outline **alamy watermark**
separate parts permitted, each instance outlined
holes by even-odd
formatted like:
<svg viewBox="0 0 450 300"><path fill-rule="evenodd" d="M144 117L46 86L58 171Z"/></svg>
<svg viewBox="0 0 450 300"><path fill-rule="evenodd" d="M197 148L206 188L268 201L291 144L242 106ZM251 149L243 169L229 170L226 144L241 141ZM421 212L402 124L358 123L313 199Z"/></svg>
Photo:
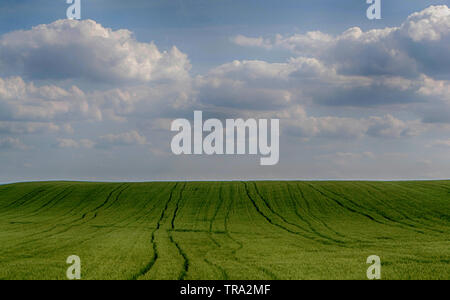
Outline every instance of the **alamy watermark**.
<svg viewBox="0 0 450 300"><path fill-rule="evenodd" d="M375 255L372 255L368 257L366 261L367 264L371 264L367 270L366 274L368 279L372 280L375 279L381 279L381 260L379 256Z"/></svg>
<svg viewBox="0 0 450 300"><path fill-rule="evenodd" d="M243 119L227 119L224 126L220 120L216 119L210 119L203 121L203 116L202 111L194 111L194 123L191 127L191 122L186 119L178 119L172 122L171 126L171 130L180 132L174 136L171 143L171 149L174 154L179 155L185 154L188 155L192 154L199 155L203 154L210 155L235 155L233 154L242 155L247 154L254 155L261 154L260 164L266 166L276 165L279 161L279 119L271 119L269 129L269 120L265 119L248 119L244 121ZM204 138L204 132L210 133ZM268 141L269 134L270 130L270 145Z"/></svg>
<svg viewBox="0 0 450 300"><path fill-rule="evenodd" d="M66 275L69 280L80 280L81 278L81 261L80 257L75 255L72 255L67 258L66 263L71 265L67 270Z"/></svg>
<svg viewBox="0 0 450 300"><path fill-rule="evenodd" d="M368 19L371 20L377 19L377 20L381 19L381 0L366 0L366 3L370 5L367 10L366 14Z"/></svg>
<svg viewBox="0 0 450 300"><path fill-rule="evenodd" d="M67 8L66 14L67 18L73 20L73 19L80 20L81 18L81 0L66 0L67 5L68 4L72 4Z"/></svg>

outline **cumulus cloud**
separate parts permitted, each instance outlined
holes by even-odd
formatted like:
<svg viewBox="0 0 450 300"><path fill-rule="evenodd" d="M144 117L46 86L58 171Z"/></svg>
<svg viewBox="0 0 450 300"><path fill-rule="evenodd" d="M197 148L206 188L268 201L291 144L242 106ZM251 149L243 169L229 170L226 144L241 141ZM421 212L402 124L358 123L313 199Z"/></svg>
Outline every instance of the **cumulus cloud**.
<svg viewBox="0 0 450 300"><path fill-rule="evenodd" d="M195 93L190 83L183 84L158 83L158 84L149 86L145 85L133 86L128 86L104 90L100 90L88 93L87 97L99 110L104 118L116 121L123 122L132 117L150 118L170 115L174 115L176 111L192 107L194 99L193 96Z"/></svg>
<svg viewBox="0 0 450 300"><path fill-rule="evenodd" d="M424 83L417 93L430 100L418 109L417 113L422 116L424 122L433 124L440 123L450 123L450 81L446 80L435 80L431 78L425 77L424 79Z"/></svg>
<svg viewBox="0 0 450 300"><path fill-rule="evenodd" d="M174 47L168 51L160 51L154 43L144 43L138 42L129 30L113 30L91 20L78 21L74 20L58 20L53 23L36 26L29 30L21 30L5 34L0 37L0 65L4 71L34 79L75 79L79 78L104 82L117 82L122 81L145 82L164 80L183 80L189 77L190 64L186 54Z"/></svg>
<svg viewBox="0 0 450 300"><path fill-rule="evenodd" d="M366 131L369 136L380 137L392 138L407 137L418 136L427 129L427 125L422 124L420 120L408 121L403 121L396 118L389 114L382 117L371 117L366 121L367 125L367 131Z"/></svg>
<svg viewBox="0 0 450 300"><path fill-rule="evenodd" d="M207 107L212 106L218 108L222 107L236 109L257 110L276 110L287 106L291 103L292 95L290 91L279 88L266 88L262 86L253 86L255 87L248 86L246 82L232 80L225 78L207 78L198 82L199 92L198 98L199 102Z"/></svg>
<svg viewBox="0 0 450 300"><path fill-rule="evenodd" d="M106 28L92 20L60 20L53 23L36 26L29 30L21 30L5 34L0 37L0 71L5 76L0 78L0 133L22 134L61 130L73 132L72 122L111 120L126 123L130 118L140 115L144 117L163 116L191 105L192 99L192 90L189 73L190 65L187 55L181 52L175 47L168 51L159 50L155 44L138 42L130 31ZM113 83L114 87L102 84L100 89L91 89L99 83ZM44 85L34 82L46 82Z"/></svg>
<svg viewBox="0 0 450 300"><path fill-rule="evenodd" d="M413 104L414 108L410 107L410 112L421 116L426 123L450 122L449 82L450 56L450 9L446 6L432 6L411 15L399 27L394 27L364 31L357 27L350 28L336 37L316 30L305 34L277 35L272 38L237 36L231 40L238 45L260 47L269 50L277 48L289 49L297 57L291 58L282 63L272 63L261 61L235 61L215 68L199 80L199 98L201 103L218 104L233 108L240 106L244 109L278 110L290 106L298 104L320 105L338 107L399 107Z"/></svg>
<svg viewBox="0 0 450 300"><path fill-rule="evenodd" d="M414 13L408 17L407 21L401 25L401 29L403 33L415 41L435 41L440 40L446 37L450 34L450 9L445 5L440 6L431 6L423 11Z"/></svg>
<svg viewBox="0 0 450 300"><path fill-rule="evenodd" d="M397 138L417 136L428 129L420 120L404 121L396 118L389 114L382 116L373 116L366 118L349 118L329 116L321 117L308 116L302 107L298 106L278 115L278 117L283 119L285 129L290 135L308 138L313 137L340 138L360 138L364 137L387 138Z"/></svg>
<svg viewBox="0 0 450 300"><path fill-rule="evenodd" d="M300 57L301 58L293 58L284 63L270 63L263 61L236 61L221 65L213 69L205 75L197 77L195 81L198 99L200 103L207 105L212 105L237 109L266 110L278 110L294 104L303 96L300 88L305 87L313 81L318 79L325 80L334 74L332 70L328 69L316 59Z"/></svg>
<svg viewBox="0 0 450 300"><path fill-rule="evenodd" d="M125 122L134 117L149 118L165 116L172 114L177 110L192 106L192 96L193 92L190 83L173 85L166 83L161 83L154 85L122 86L124 87L102 90L97 90L86 92L75 86L64 88L54 85L46 85L38 86L31 82L27 82L20 77L0 78L0 133L19 134L41 133L61 131L73 133L72 123L84 121L97 122L108 121Z"/></svg>
<svg viewBox="0 0 450 300"><path fill-rule="evenodd" d="M242 36L237 37L232 40L239 45L262 47L267 49L278 48L287 49L298 55L315 57L336 66L339 73L343 74L367 76L385 75L410 77L425 74L432 77L449 77L448 71L450 66L450 9L446 5L432 6L411 15L398 27L371 30L364 32L358 27L351 28L336 37L318 31L284 36L278 35L274 38L253 38Z"/></svg>
<svg viewBox="0 0 450 300"><path fill-rule="evenodd" d="M400 76L360 76L339 74L335 66L328 65L316 58L298 57L289 59L283 63L270 63L262 61L236 61L216 67L207 74L196 78L196 87L198 91L198 98L201 103L229 107L238 107L257 110L279 109L291 105L308 102L331 106L349 106L360 107L410 103L426 101L430 97L423 88L427 86L427 77L423 75L416 79L405 78ZM434 93L433 98L440 97L439 93Z"/></svg>
<svg viewBox="0 0 450 300"><path fill-rule="evenodd" d="M94 107L90 106L85 94L78 87L74 86L69 89L64 89L54 85L36 86L31 82L26 82L20 77L12 77L4 79L0 78L0 120L7 121L23 121L46 122L54 120L81 119L91 118L94 119L100 119L101 115L100 111Z"/></svg>

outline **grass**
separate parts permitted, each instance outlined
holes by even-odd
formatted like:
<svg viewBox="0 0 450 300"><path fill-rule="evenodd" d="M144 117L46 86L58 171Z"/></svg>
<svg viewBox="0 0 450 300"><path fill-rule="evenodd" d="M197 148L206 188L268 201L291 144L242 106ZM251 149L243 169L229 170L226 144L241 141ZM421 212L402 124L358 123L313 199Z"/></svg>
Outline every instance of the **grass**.
<svg viewBox="0 0 450 300"><path fill-rule="evenodd" d="M450 181L431 181L427 182L303 182L131 183L86 183L66 182L24 183L0 186L0 279L65 279L67 256L78 255L82 260L82 279L351 279L366 279L367 257L374 254L382 259L382 279L450 279Z"/></svg>

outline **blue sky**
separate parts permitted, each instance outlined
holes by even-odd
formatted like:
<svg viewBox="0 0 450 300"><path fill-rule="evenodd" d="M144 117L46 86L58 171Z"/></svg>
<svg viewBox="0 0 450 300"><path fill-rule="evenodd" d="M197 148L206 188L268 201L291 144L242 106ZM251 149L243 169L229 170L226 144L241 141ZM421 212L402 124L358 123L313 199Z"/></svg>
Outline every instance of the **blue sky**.
<svg viewBox="0 0 450 300"><path fill-rule="evenodd" d="M82 21L65 21L67 4L61 0L2 1L0 5L0 182L57 179L104 180L223 179L426 179L450 177L448 154L450 147L450 103L449 94L450 66L449 1L382 0L382 20L366 19L367 4L362 0L334 1L204 0L150 1L82 0ZM170 141L173 135L168 129L171 120L180 117L191 117L197 108L212 117L281 118L281 162L275 167L260 167L255 157L180 157L170 154Z"/></svg>

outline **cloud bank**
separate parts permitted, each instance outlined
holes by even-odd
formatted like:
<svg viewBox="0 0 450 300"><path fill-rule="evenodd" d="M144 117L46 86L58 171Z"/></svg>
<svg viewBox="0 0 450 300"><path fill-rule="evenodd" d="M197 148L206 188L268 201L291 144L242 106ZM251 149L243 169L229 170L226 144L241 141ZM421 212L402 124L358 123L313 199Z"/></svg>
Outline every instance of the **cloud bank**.
<svg viewBox="0 0 450 300"><path fill-rule="evenodd" d="M153 165L162 165L158 171L170 169L171 156L167 154L171 138L170 120L191 117L194 110L203 110L209 117L226 118L279 118L286 149L302 149L310 159L306 163L318 158L344 162L353 160L366 162L388 157L383 146L389 144L392 152L410 151L412 142L419 146L424 155L431 151L448 150L448 140L441 136L450 134L450 9L444 5L430 7L409 16L399 26L365 31L354 26L337 35L314 31L298 34L280 34L270 37L248 37L240 34L230 39L236 45L244 47L248 58L218 63L204 72L193 74L188 54L174 46L165 51L152 42L141 42L127 29L113 30L91 20L79 21L61 20L24 30L14 31L0 36L0 150L4 153L42 151L48 160L67 151L91 158L94 163L112 157L111 165L119 160L128 166L128 159L154 157ZM254 59L251 48L261 48L271 59ZM289 50L289 57L270 56L280 49ZM299 157L296 153L289 159L294 167ZM188 163L176 161L190 170L194 167ZM323 174L336 174L336 170L328 170ZM207 170L211 163L202 163ZM292 167L286 166L278 175Z"/></svg>

